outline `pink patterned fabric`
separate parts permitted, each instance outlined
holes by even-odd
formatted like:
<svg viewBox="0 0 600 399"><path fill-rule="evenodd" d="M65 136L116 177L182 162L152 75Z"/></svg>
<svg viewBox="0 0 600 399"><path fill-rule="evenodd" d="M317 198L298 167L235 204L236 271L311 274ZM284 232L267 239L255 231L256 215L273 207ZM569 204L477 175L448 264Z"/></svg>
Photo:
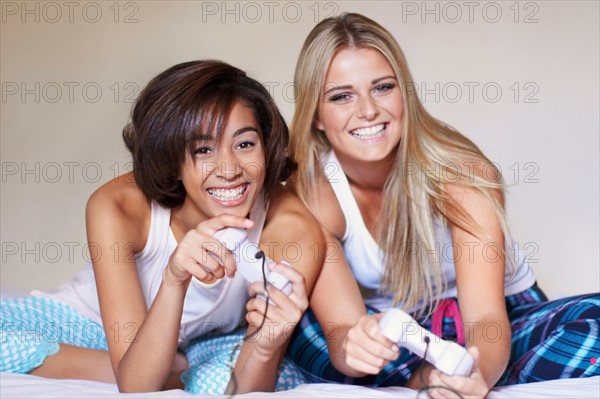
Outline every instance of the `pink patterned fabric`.
<svg viewBox="0 0 600 399"><path fill-rule="evenodd" d="M465 342L463 324L456 300L452 298L448 298L441 300L433 314L431 328L432 333L439 337L442 337L443 317L452 318L456 327L457 339L457 343L464 346Z"/></svg>

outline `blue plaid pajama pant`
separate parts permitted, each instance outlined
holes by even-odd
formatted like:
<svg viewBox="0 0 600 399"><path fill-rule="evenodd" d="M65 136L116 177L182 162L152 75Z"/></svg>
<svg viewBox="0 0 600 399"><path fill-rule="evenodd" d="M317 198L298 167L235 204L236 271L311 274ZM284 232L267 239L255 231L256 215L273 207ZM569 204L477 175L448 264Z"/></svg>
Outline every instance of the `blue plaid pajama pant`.
<svg viewBox="0 0 600 399"><path fill-rule="evenodd" d="M506 305L512 332L511 354L508 367L496 386L543 381L562 378L592 377L600 375L600 294L581 295L549 301L540 289L535 285L529 289L517 294L506 297ZM387 364L379 374L360 378L348 377L338 371L330 361L324 334L310 308L294 332L287 354L288 358L299 366L308 382L323 383L330 382L369 386L403 386L417 369L422 362L421 358L401 347L398 359ZM445 340L457 341L457 332L453 318L443 317L442 336ZM418 320L421 325L431 331L431 318ZM375 309L369 309L369 313L377 313Z"/></svg>

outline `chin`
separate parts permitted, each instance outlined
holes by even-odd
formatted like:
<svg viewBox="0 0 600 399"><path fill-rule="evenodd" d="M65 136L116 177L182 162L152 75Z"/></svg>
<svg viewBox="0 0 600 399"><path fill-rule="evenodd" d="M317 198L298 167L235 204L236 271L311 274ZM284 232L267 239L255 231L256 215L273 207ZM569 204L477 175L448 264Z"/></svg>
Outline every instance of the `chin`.
<svg viewBox="0 0 600 399"><path fill-rule="evenodd" d="M379 162L388 160L394 158L396 154L395 150L383 152L375 152L371 153L363 151L362 152L358 152L354 158L356 161L365 162Z"/></svg>

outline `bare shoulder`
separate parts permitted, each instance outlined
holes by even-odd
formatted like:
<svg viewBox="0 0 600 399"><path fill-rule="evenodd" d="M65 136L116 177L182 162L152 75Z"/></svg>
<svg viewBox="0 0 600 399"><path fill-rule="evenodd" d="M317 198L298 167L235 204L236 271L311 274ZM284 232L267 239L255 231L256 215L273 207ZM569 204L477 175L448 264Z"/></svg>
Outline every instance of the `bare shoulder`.
<svg viewBox="0 0 600 399"><path fill-rule="evenodd" d="M135 243L137 248L143 248L148 235L150 220L150 204L135 182L132 174L128 173L106 183L96 190L89 198L86 209L86 221L88 233L88 238L95 237L102 241L106 233L113 234L116 239L121 238Z"/></svg>
<svg viewBox="0 0 600 399"><path fill-rule="evenodd" d="M483 159L475 162L464 161L459 163L454 166L458 168L467 176L467 182L474 182L477 177L491 184L499 184L497 188L489 187L489 194L493 197L503 206L504 196L502 185L502 177L500 173L494 165ZM487 202L481 192L474 187L467 185L456 183L448 183L444 186L450 199L464 206L468 206L474 202L482 201Z"/></svg>
<svg viewBox="0 0 600 399"><path fill-rule="evenodd" d="M265 225L261 238L261 246L270 258L276 261L284 259L288 262L298 271L302 273L305 279L306 286L310 292L322 267L325 256L326 246L322 228L318 221L298 197L287 187L282 186L277 188L271 197Z"/></svg>
<svg viewBox="0 0 600 399"><path fill-rule="evenodd" d="M491 234L501 234L501 228L502 222L498 218L497 208L494 201L500 208L504 208L504 195L499 172L492 166L483 162L477 163L463 163L463 166L471 168L467 184L453 183L447 183L444 187L448 198L444 206L446 215L450 222L453 239L457 238L456 234L466 234L469 239L485 236L489 238ZM491 183L485 187L479 188L468 184L477 178L482 178L482 184ZM483 232L483 236L476 232ZM471 225L474 221L475 225Z"/></svg>
<svg viewBox="0 0 600 399"><path fill-rule="evenodd" d="M314 234L318 236L322 236L322 234L319 222L311 212L295 194L287 187L281 186L276 188L271 197L264 230L263 235L267 237L271 236L276 237L288 238L299 235Z"/></svg>

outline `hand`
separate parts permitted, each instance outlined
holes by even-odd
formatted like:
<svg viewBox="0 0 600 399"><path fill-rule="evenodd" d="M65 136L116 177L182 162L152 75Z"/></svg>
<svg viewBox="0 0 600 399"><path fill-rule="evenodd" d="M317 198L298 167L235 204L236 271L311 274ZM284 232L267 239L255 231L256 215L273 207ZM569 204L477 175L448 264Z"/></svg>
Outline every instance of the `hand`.
<svg viewBox="0 0 600 399"><path fill-rule="evenodd" d="M443 373L438 370L432 370L429 376L429 386L446 386L457 392L464 398L483 398L487 395L489 388L479 368L479 353L476 347L471 347L467 350L474 360L473 368L469 377L455 376L450 376ZM449 390L441 388L433 388L428 391L432 398L458 398L459 396Z"/></svg>
<svg viewBox="0 0 600 399"><path fill-rule="evenodd" d="M387 363L394 360L398 357L399 351L397 345L383 336L379 323L384 314L363 315L354 326L348 330L342 345L346 364L351 368L359 372L369 374L378 374Z"/></svg>
<svg viewBox="0 0 600 399"><path fill-rule="evenodd" d="M246 318L251 325L257 328L264 322L262 329L255 334L250 340L254 343L254 349L267 358L272 357L291 335L293 331L309 304L304 276L298 271L287 265L280 263L272 263L269 269L286 277L292 284L292 291L289 297L281 291L270 284L266 284L269 298L275 305L269 303L268 308L265 300L256 297L257 293L265 295L264 282L256 282L250 285L249 292L251 297L246 306L247 311Z"/></svg>
<svg viewBox="0 0 600 399"><path fill-rule="evenodd" d="M188 283L193 275L202 282L210 284L226 275L230 277L234 275L237 267L232 253L223 244L213 237L216 231L227 227L250 228L253 224L252 220L229 214L222 214L197 224L196 228L187 232L172 254L163 274L163 280L175 284L179 285Z"/></svg>

